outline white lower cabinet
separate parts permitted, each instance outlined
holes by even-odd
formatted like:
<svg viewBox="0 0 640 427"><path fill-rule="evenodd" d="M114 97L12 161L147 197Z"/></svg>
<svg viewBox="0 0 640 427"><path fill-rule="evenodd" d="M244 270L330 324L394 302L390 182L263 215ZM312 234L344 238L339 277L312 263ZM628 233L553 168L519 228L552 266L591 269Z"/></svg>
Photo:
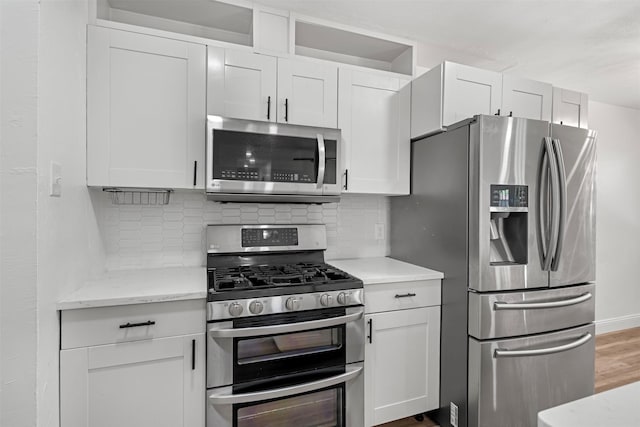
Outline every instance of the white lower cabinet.
<svg viewBox="0 0 640 427"><path fill-rule="evenodd" d="M439 407L439 348L440 326L440 305L426 307L410 308L367 314L365 318L366 335L365 350L365 424L368 427L426 412ZM420 292L415 291L413 296L399 298L411 306L411 299L420 298ZM396 293L396 295L408 295L405 293ZM391 299L399 300L392 294Z"/></svg>
<svg viewBox="0 0 640 427"><path fill-rule="evenodd" d="M204 303L198 300L181 301L92 308L61 311L62 348L60 352L60 413L61 427L205 427L205 324ZM86 333L93 328L93 336ZM184 332L176 335L176 331Z"/></svg>

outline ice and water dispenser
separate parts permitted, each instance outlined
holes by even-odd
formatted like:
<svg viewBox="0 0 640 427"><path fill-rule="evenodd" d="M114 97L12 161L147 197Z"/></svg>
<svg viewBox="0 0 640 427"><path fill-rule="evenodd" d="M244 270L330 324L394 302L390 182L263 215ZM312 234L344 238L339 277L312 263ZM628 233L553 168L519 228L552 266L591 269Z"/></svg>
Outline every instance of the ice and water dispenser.
<svg viewBox="0 0 640 427"><path fill-rule="evenodd" d="M490 191L491 195L490 212L490 264L495 266L504 265L527 264L528 256L528 187L523 185L490 185Z"/></svg>

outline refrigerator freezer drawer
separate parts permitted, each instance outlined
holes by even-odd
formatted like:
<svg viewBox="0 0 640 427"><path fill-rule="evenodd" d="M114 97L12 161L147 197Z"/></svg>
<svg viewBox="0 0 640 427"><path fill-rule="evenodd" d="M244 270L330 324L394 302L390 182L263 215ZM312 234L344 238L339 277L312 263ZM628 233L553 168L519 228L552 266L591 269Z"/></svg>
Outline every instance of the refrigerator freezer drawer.
<svg viewBox="0 0 640 427"><path fill-rule="evenodd" d="M481 342L469 337L469 389L468 393L469 427L487 427L491 426L530 427L536 425L537 413L542 410L591 395L594 389L595 338L595 326L592 324L563 331L523 338Z"/></svg>
<svg viewBox="0 0 640 427"><path fill-rule="evenodd" d="M543 290L533 290L521 292L496 293L486 294L469 292L469 306L468 329L469 335L481 340L528 335L569 328L593 322L595 317L595 283L577 286Z"/></svg>

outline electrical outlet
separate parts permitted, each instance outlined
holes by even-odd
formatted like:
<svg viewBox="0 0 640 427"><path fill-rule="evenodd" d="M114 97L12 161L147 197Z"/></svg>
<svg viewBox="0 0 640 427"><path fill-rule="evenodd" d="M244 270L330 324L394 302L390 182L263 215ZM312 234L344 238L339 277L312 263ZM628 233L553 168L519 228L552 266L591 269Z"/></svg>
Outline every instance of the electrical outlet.
<svg viewBox="0 0 640 427"><path fill-rule="evenodd" d="M458 427L458 406L452 402L450 402L450 423L452 427Z"/></svg>
<svg viewBox="0 0 640 427"><path fill-rule="evenodd" d="M385 236L385 227L383 223L376 223L375 226L374 232L374 236L376 240L384 240Z"/></svg>

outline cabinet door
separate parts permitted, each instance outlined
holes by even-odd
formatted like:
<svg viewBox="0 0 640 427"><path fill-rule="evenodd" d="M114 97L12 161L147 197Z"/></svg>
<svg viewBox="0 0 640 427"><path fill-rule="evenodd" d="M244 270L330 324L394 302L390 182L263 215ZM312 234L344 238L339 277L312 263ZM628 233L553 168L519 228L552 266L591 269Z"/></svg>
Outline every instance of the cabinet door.
<svg viewBox="0 0 640 427"><path fill-rule="evenodd" d="M275 57L256 54L249 52L224 49L208 46L208 77L207 100L207 114L219 115L234 118L276 122L276 73L277 61Z"/></svg>
<svg viewBox="0 0 640 427"><path fill-rule="evenodd" d="M378 313L365 316L366 326L371 335L365 345L365 426L372 426L413 415L437 408L439 404L439 354L440 308L436 307L421 308Z"/></svg>
<svg viewBox="0 0 640 427"><path fill-rule="evenodd" d="M338 101L337 90L338 75L337 66L333 65L284 59L278 59L278 101L277 112L278 122L311 126L337 128L337 105Z"/></svg>
<svg viewBox="0 0 640 427"><path fill-rule="evenodd" d="M553 87L553 100L552 119L553 123L560 124L588 129L588 98L587 94Z"/></svg>
<svg viewBox="0 0 640 427"><path fill-rule="evenodd" d="M396 195L409 193L410 121L410 87L408 80L395 77L364 73L347 69L340 69L339 87L338 126L342 131L342 139L345 162L345 190L350 193L370 193Z"/></svg>
<svg viewBox="0 0 640 427"><path fill-rule="evenodd" d="M444 62L443 114L442 118L443 126L448 126L461 120L466 119L478 114L484 114L488 115L497 114L502 102L502 75L499 73L459 64L448 62Z"/></svg>
<svg viewBox="0 0 640 427"><path fill-rule="evenodd" d="M205 346L204 334L191 335L66 350L60 351L60 399L61 425L68 427L185 427L204 426L205 400Z"/></svg>
<svg viewBox="0 0 640 427"><path fill-rule="evenodd" d="M88 185L138 187L204 188L205 93L206 87L205 46L124 31L90 26L88 30L87 109L87 169Z"/></svg>
<svg viewBox="0 0 640 427"><path fill-rule="evenodd" d="M502 98L502 115L531 119L549 121L551 120L552 98L552 87L550 84L522 78L506 75L503 75Z"/></svg>

